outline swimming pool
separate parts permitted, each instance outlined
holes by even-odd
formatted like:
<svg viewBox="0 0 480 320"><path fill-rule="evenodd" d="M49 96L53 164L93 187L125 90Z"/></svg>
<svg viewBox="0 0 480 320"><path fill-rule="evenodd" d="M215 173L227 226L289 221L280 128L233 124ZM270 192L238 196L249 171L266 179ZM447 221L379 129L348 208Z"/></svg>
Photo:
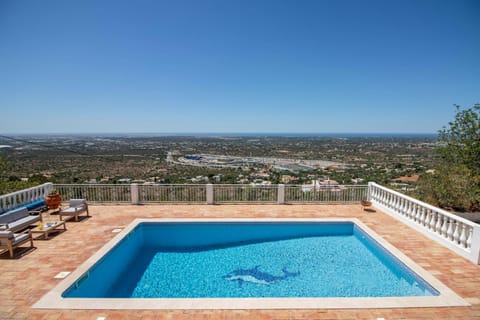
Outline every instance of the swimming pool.
<svg viewBox="0 0 480 320"><path fill-rule="evenodd" d="M448 297L448 303L466 303L438 281L376 235L359 221L354 219L290 219L278 219L274 221L250 220L199 220L191 221L179 220L139 219L127 228L102 250L55 289L50 298L56 297L57 305L71 305L90 301L89 309L97 305L112 308L112 302L122 302L124 308L160 308L163 303L165 308L271 308L292 306L305 308L322 307L349 307L347 301L353 302L350 307L384 307L401 306L402 302L435 306ZM42 300L35 307L43 307Z"/></svg>

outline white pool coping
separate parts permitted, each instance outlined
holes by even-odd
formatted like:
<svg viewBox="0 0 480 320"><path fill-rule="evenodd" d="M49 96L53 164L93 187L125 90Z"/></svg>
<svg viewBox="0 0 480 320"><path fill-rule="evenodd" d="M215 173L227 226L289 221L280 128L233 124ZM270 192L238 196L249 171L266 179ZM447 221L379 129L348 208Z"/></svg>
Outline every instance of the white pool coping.
<svg viewBox="0 0 480 320"><path fill-rule="evenodd" d="M319 219L307 218L284 219L279 218L231 219L170 219L156 218L154 219L136 219L101 248L54 288L33 305L33 308L52 309L146 309L170 310L177 309L352 309L375 308L403 308L436 307L469 306L471 305L428 272L382 238L359 220L354 218L323 218ZM145 222L174 222L178 223L201 222L315 222L351 222L355 224L414 272L439 292L438 296L354 298L240 298L99 298L63 298L61 294L72 285L108 252L139 224Z"/></svg>

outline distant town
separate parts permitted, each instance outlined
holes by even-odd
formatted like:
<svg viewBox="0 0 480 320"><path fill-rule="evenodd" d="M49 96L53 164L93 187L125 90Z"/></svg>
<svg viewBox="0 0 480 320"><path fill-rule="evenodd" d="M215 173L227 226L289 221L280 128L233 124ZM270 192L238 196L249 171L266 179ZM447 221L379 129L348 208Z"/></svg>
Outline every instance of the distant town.
<svg viewBox="0 0 480 320"><path fill-rule="evenodd" d="M273 136L217 136L177 136L65 135L37 136L0 136L0 157L4 160L3 179L23 181L49 181L60 183L116 184L121 183L162 184L208 183L237 184L301 184L307 187L319 188L353 184L362 184L373 181L406 190L413 188L421 175L431 170L436 160L434 149L438 143L433 136L358 136L344 137L302 136L293 137Z"/></svg>

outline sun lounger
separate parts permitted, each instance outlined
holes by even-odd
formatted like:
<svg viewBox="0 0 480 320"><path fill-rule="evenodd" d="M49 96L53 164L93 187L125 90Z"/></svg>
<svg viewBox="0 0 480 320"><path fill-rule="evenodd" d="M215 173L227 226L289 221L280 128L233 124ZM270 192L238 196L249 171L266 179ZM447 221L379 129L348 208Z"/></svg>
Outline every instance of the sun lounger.
<svg viewBox="0 0 480 320"><path fill-rule="evenodd" d="M71 199L69 202L69 207L65 209L60 210L59 213L59 217L61 221L63 217L63 216L67 216L71 217L73 216L78 223L78 216L81 214L86 213L87 217L89 216L88 204L87 203L85 199Z"/></svg>
<svg viewBox="0 0 480 320"><path fill-rule="evenodd" d="M14 258L14 253L13 249L22 244L30 240L30 244L32 248L33 246L33 241L32 236L30 232L26 233L15 233L11 231L0 231L0 249L5 249L9 250L10 258Z"/></svg>

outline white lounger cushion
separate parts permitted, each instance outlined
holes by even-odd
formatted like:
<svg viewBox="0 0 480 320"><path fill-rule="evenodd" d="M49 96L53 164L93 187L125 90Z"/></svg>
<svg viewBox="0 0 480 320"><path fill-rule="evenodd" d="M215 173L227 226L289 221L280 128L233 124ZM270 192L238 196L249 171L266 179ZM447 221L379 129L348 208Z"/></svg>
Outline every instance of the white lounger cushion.
<svg viewBox="0 0 480 320"><path fill-rule="evenodd" d="M75 214L75 212L79 213L84 211L86 210L86 206L82 205L81 206L71 207L65 209L60 212L63 214Z"/></svg>

